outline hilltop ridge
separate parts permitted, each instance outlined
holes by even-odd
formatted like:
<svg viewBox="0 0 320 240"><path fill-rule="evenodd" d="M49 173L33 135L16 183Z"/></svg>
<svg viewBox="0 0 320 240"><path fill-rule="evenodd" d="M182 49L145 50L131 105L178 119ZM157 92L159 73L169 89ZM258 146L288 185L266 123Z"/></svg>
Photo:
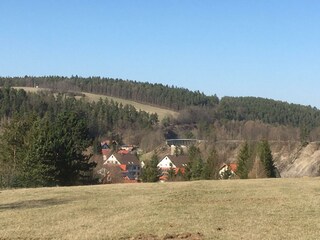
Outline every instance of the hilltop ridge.
<svg viewBox="0 0 320 240"><path fill-rule="evenodd" d="M185 117L187 114L188 122L198 122L204 119L204 121L211 122L215 119L221 119L241 121L253 120L271 124L287 125L300 128L307 134L313 129L320 126L320 110L314 107L295 104L290 104L286 102L263 98L255 97L222 97L220 100L216 95L208 96L198 91L191 91L184 88L159 84L154 84L146 82L108 78L92 77L85 78L76 76L69 77L53 76L48 76L38 77L26 76L24 77L0 77L0 86L31 87L47 88L56 91L85 92L89 97L89 94L97 94L115 98L119 101L124 101L129 100L133 105L142 104L163 109L171 110L170 114L176 115L175 112L179 112L183 113L182 120L186 121ZM152 110L157 112L157 109Z"/></svg>

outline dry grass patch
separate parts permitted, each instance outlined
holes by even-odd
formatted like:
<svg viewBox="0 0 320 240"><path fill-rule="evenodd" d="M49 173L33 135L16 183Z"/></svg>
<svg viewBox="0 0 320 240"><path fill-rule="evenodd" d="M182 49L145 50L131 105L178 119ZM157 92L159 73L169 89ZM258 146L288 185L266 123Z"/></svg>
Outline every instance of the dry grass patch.
<svg viewBox="0 0 320 240"><path fill-rule="evenodd" d="M309 179L274 179L252 180L204 181L191 182L143 184L125 184L92 186L5 190L0 190L0 239L140 239L166 239L166 235L172 239L179 239L183 236L192 236L201 239L318 239L320 232L320 207L320 178L311 178Z"/></svg>

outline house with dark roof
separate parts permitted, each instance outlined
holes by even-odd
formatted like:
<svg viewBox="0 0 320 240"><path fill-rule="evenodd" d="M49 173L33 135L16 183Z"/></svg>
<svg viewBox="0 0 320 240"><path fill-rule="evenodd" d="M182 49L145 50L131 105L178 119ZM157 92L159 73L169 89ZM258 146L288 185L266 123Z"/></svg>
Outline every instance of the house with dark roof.
<svg viewBox="0 0 320 240"><path fill-rule="evenodd" d="M118 165L121 169L124 178L132 180L136 180L139 178L140 174L141 168L139 160L135 154L125 154L113 153L104 161L104 165L109 164L114 164Z"/></svg>
<svg viewBox="0 0 320 240"><path fill-rule="evenodd" d="M110 141L108 140L104 140L106 141L101 142L101 152L103 156L105 156L109 155L109 154L111 151L110 145Z"/></svg>
<svg viewBox="0 0 320 240"><path fill-rule="evenodd" d="M169 169L174 169L176 174L180 171L183 175L185 171L185 169L190 161L189 156L185 155L177 155L179 156L173 155L166 155L157 165L159 169L161 169L163 176L159 179L163 180L167 180L167 176L166 178Z"/></svg>

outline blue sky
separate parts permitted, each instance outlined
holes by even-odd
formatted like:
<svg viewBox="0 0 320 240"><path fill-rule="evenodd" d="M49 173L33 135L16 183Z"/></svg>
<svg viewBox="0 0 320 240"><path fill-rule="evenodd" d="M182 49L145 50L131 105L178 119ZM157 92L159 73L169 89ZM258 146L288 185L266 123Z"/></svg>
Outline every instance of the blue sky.
<svg viewBox="0 0 320 240"><path fill-rule="evenodd" d="M220 97L227 96L257 96L320 107L318 92L320 88L320 1L316 0L156 0L44 0L0 0L0 76L80 75L110 77L167 84L201 91L209 95L216 94Z"/></svg>

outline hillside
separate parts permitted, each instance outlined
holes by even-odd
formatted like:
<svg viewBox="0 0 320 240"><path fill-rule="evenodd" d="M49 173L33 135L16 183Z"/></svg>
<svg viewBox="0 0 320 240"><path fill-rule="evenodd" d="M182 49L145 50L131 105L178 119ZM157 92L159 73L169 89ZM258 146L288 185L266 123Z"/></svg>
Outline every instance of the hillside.
<svg viewBox="0 0 320 240"><path fill-rule="evenodd" d="M37 86L41 88L48 88L57 91L66 91L90 93L123 99L140 103L150 106L156 106L162 109L169 109L173 111L182 111L190 109L196 109L198 115L188 116L187 122L194 121L198 122L202 120L212 123L214 119L225 120L246 121L250 120L273 124L277 124L296 127L300 128L304 135L307 136L313 128L320 126L320 112L317 108L268 99L256 97L222 97L220 100L216 95L208 96L198 91L191 91L187 89L179 87L164 85L161 84L109 78L93 77L86 78L75 76L70 77L56 76L44 76L40 77L26 76L24 77L0 77L0 85L31 87ZM158 109L153 109L150 111L155 111Z"/></svg>
<svg viewBox="0 0 320 240"><path fill-rule="evenodd" d="M275 151L274 155L276 156L281 172L281 176L289 178L292 177L299 177L310 176L312 177L320 175L320 142L312 142L305 146L301 147L301 145L296 145L296 148L293 149L293 146L286 146L282 149L280 151L276 151L276 148L280 148L275 146Z"/></svg>
<svg viewBox="0 0 320 240"><path fill-rule="evenodd" d="M218 96L206 96L205 94L198 91L191 91L184 88L159 84L153 84L146 82L108 78L94 77L85 78L76 76L69 77L57 76L44 76L40 77L26 76L24 77L0 77L0 86L8 85L13 86L19 86L32 87L37 86L41 88L47 88L55 90L64 91L86 92L105 95L147 104L159 106L177 111L192 106L215 106L219 101Z"/></svg>
<svg viewBox="0 0 320 240"><path fill-rule="evenodd" d="M320 232L319 217L320 213L319 202L319 178L305 179L298 179L230 180L226 181L196 181L192 182L143 184L121 184L96 186L44 188L30 189L4 190L0 191L0 239L133 239L149 240L172 239L207 239L318 239Z"/></svg>
<svg viewBox="0 0 320 240"><path fill-rule="evenodd" d="M319 126L320 120L320 112L317 108L313 108L310 106L305 106L297 104L291 104L284 102L271 99L260 98L256 97L223 97L220 102L219 107L219 113L225 118L229 120L236 120L240 121L257 120L263 121L265 123L277 124L284 125L288 125L296 127L305 127L310 130L315 127Z"/></svg>
<svg viewBox="0 0 320 240"><path fill-rule="evenodd" d="M131 105L135 107L138 110L144 111L150 113L157 113L159 120L161 120L165 117L167 116L175 118L178 116L178 112L171 110L159 107L149 105L140 103L133 101L128 100L109 96L98 94L89 93L85 92L80 93L84 95L81 97L77 97L78 99L81 98L85 99L87 101L92 102L94 101L98 103L99 99L105 100L104 99L112 100L119 103L120 104L127 105ZM43 88L25 87L13 87L16 89L23 89L27 92L37 92L47 90Z"/></svg>

